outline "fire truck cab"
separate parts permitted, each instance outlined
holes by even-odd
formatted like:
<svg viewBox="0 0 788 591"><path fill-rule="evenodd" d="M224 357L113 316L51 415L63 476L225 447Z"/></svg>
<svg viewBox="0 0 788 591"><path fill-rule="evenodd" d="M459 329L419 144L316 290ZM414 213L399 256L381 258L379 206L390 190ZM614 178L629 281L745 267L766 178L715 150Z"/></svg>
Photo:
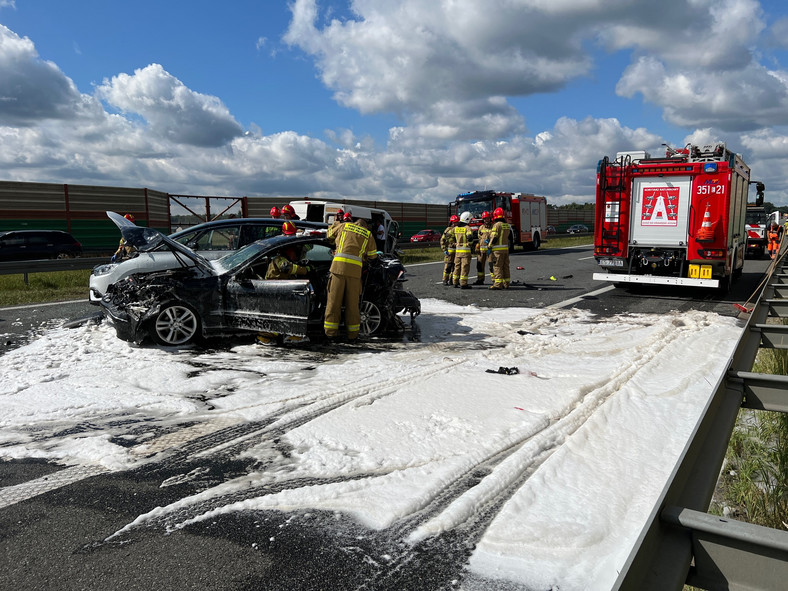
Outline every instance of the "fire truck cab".
<svg viewBox="0 0 788 591"><path fill-rule="evenodd" d="M593 274L593 279L623 283L641 283L694 286L727 289L742 271L747 244L745 225L750 170L740 156L729 151L723 143L699 147L690 144L679 150L668 148L664 158L651 158L647 152L620 152L612 163L606 156L598 165L596 194L595 259L607 272Z"/></svg>
<svg viewBox="0 0 788 591"><path fill-rule="evenodd" d="M523 193L496 192L491 190L463 193L457 196L454 202L449 204L450 212L459 215L467 211L471 213L471 220L469 224L475 231L482 225L482 213L486 211L493 212L498 207L502 208L505 214L507 223L511 226L509 250L513 252L515 245L521 245L525 248L537 250L546 232L547 224L546 197Z"/></svg>

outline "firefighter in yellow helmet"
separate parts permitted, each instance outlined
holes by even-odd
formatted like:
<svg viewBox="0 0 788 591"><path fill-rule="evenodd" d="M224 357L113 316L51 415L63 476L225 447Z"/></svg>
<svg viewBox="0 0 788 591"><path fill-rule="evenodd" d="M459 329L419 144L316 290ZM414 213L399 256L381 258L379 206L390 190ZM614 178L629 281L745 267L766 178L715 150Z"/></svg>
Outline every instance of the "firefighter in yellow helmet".
<svg viewBox="0 0 788 591"><path fill-rule="evenodd" d="M472 216L470 210L462 213L459 219L459 224L454 228L455 250L454 268L452 276L453 286L465 289L470 289L470 285L468 285L468 277L472 255L471 251L471 247L473 239L473 232L469 225Z"/></svg>
<svg viewBox="0 0 788 591"><path fill-rule="evenodd" d="M493 262L494 274L493 284L489 289L508 289L511 283L509 265L509 237L511 229L505 218L505 214L503 209L499 207L493 211L493 224L489 235L488 250L491 254Z"/></svg>
<svg viewBox="0 0 788 591"><path fill-rule="evenodd" d="M451 215L449 224L444 231L440 240L440 246L444 253L443 285L448 285L451 283L454 264L455 254L454 228L455 224L459 222L459 217L456 215Z"/></svg>
<svg viewBox="0 0 788 591"><path fill-rule="evenodd" d="M482 224L477 231L477 241L476 246L477 260L476 264L477 278L474 285L483 285L485 277L485 269L489 258L490 276L493 280L493 264L487 248L489 240L489 235L492 228L492 214L488 211L484 211L481 216Z"/></svg>
<svg viewBox="0 0 788 591"><path fill-rule="evenodd" d="M345 322L348 341L353 342L357 339L360 328L360 303L362 287L362 269L365 261L377 259L377 250L374 238L362 218L353 221L351 212L345 212L344 223L330 227L327 238L335 244L335 253L330 269L324 324L324 332L329 339L337 338L339 330L342 306L345 306Z"/></svg>

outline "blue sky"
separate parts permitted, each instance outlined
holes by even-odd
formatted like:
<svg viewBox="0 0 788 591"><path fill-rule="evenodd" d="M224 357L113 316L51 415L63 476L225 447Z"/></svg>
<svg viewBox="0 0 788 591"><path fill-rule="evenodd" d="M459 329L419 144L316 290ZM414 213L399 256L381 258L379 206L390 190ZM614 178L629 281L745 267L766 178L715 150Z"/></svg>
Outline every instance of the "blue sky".
<svg viewBox="0 0 788 591"><path fill-rule="evenodd" d="M595 162L618 151L644 149L658 154L663 142L678 145L722 141L741 154L767 186L767 200L788 205L788 73L784 67L788 45L788 11L781 2L748 0L664 0L658 4L631 0L456 0L452 2L340 0L137 2L30 0L0 0L0 180L148 187L183 194L339 197L443 203L461 191L485 188L542 193L555 203L593 201Z"/></svg>

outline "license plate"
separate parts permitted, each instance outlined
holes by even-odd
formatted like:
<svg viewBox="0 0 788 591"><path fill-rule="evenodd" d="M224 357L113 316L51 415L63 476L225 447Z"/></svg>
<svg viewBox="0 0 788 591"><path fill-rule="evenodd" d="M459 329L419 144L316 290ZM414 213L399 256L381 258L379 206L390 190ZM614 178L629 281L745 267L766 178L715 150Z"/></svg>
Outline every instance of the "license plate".
<svg viewBox="0 0 788 591"><path fill-rule="evenodd" d="M623 267L624 263L623 259L599 259L598 262L599 265L602 266Z"/></svg>

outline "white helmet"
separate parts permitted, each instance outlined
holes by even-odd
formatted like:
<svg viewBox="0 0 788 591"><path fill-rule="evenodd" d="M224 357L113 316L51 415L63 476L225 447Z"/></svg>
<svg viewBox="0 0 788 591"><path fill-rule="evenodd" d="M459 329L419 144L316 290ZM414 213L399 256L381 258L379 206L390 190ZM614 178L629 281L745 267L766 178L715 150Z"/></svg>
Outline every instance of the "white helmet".
<svg viewBox="0 0 788 591"><path fill-rule="evenodd" d="M460 218L460 222L466 224L470 222L472 218L472 215L470 211L466 211L461 214Z"/></svg>

